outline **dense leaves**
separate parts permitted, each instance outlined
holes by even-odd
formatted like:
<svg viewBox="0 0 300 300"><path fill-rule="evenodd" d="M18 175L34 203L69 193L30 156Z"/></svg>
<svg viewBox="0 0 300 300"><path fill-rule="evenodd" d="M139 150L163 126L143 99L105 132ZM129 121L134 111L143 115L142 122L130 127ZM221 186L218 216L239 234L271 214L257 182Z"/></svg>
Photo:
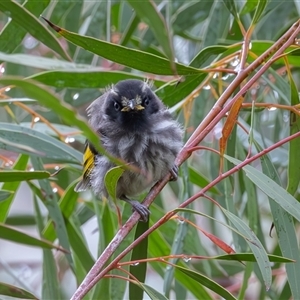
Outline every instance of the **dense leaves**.
<svg viewBox="0 0 300 300"><path fill-rule="evenodd" d="M216 299L243 299L249 297L260 299L300 299L299 247L297 230L300 219L299 164L299 78L297 70L300 65L299 32L299 3L295 1L232 0L192 1L48 1L0 1L0 239L4 246L0 248L0 294L23 299L70 299L80 284L85 282L71 299L81 299L87 293L86 299L122 299L127 296L131 299L142 299L145 294L152 299ZM101 95L106 87L128 78L153 81L153 89L183 125L187 146L183 148L176 162L181 164L178 181L170 184L158 195L155 187L144 202L154 197L149 224L141 223L132 231L137 221L129 207L115 198L115 189L125 164L107 153L86 121L86 108L90 102ZM88 191L80 194L73 190L81 175L82 150L87 137L99 152L115 162L117 166L106 174L105 183L111 199L102 199ZM97 284L90 292L85 286ZM280 42L276 49L270 50L276 41ZM235 96L239 91L243 97Z"/></svg>

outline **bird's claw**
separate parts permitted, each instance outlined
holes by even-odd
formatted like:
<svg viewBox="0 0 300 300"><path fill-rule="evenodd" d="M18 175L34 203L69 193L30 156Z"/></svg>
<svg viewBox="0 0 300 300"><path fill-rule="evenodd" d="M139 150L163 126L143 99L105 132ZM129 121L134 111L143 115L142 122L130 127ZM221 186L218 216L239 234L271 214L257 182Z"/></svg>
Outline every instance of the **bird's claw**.
<svg viewBox="0 0 300 300"><path fill-rule="evenodd" d="M149 218L150 212L150 210L143 204L138 201L129 199L125 196L124 195L121 199L125 201L131 205L133 210L134 211L138 212L140 215L140 221L145 222L147 222Z"/></svg>
<svg viewBox="0 0 300 300"><path fill-rule="evenodd" d="M177 165L174 164L171 170L170 171L170 172L172 176L170 180L171 181L176 181L178 178L178 170L179 170Z"/></svg>

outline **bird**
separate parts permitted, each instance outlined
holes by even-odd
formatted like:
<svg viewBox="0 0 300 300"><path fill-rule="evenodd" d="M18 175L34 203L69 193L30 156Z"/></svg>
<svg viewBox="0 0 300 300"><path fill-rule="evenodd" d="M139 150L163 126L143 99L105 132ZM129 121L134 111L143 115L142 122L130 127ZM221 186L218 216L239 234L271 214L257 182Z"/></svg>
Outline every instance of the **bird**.
<svg viewBox="0 0 300 300"><path fill-rule="evenodd" d="M87 114L90 126L99 136L99 141L104 149L111 155L135 167L138 171L125 169L118 181L116 187L116 198L131 204L133 210L140 214L140 220L147 222L150 212L144 204L132 199L151 187L171 172L171 180L176 180L178 175L178 168L175 164L176 157L183 145L183 129L179 122L174 120L169 110L152 90L152 85L147 81L132 79L126 79L108 87L104 93L87 107ZM83 156L83 176L74 189L78 192L90 189L97 195L109 197L104 180L106 173L116 165L98 151L87 139Z"/></svg>

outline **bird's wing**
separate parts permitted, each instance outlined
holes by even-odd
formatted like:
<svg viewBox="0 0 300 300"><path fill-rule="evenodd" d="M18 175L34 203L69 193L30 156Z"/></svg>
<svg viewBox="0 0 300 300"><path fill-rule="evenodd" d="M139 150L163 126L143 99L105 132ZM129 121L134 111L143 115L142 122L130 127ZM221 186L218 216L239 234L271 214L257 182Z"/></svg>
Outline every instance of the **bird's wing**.
<svg viewBox="0 0 300 300"><path fill-rule="evenodd" d="M83 176L81 181L76 185L75 190L77 192L86 190L90 185L90 175L95 165L95 156L99 154L98 153L94 146L87 140L86 139L83 160Z"/></svg>

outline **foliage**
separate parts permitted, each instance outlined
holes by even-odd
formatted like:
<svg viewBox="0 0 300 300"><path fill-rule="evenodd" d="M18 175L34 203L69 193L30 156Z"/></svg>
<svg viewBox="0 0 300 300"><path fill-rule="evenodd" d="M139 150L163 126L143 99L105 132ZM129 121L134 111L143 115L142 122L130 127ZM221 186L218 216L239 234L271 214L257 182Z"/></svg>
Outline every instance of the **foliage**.
<svg viewBox="0 0 300 300"><path fill-rule="evenodd" d="M300 218L300 176L299 151L300 144L299 81L300 54L297 37L300 30L298 1L217 1L149 1L67 1L0 1L0 86L0 161L2 165L0 172L0 238L16 243L15 250L20 244L42 248L43 258L39 268L43 275L41 290L19 280L13 267L4 265L15 281L4 280L0 285L0 294L25 299L67 299L73 294L72 299L99 299L105 295L105 299L142 299L145 293L152 299L214 299L220 297L227 299L243 299L248 296L263 299L300 299L300 257L297 235ZM156 185L145 198L144 203L151 206L150 224L138 223L139 216L119 201L110 205L105 201L99 201L90 193L76 194L74 187L81 173L81 160L84 141L88 138L104 153L95 133L90 129L85 119L85 107L100 94L103 88L126 78L152 79L156 93L185 127L185 144L176 161L181 166L179 179L163 188L169 180L169 175ZM33 214L14 214L12 206L17 200L22 181L32 193ZM117 167L106 176L106 184L113 193L121 169ZM87 222L97 219L98 231L91 236L82 231ZM29 225L39 232L39 238L22 232L19 227ZM93 255L88 241L95 239L96 234L98 238L97 254ZM154 271L159 284L154 285L147 280ZM65 283L76 280L77 292Z"/></svg>

